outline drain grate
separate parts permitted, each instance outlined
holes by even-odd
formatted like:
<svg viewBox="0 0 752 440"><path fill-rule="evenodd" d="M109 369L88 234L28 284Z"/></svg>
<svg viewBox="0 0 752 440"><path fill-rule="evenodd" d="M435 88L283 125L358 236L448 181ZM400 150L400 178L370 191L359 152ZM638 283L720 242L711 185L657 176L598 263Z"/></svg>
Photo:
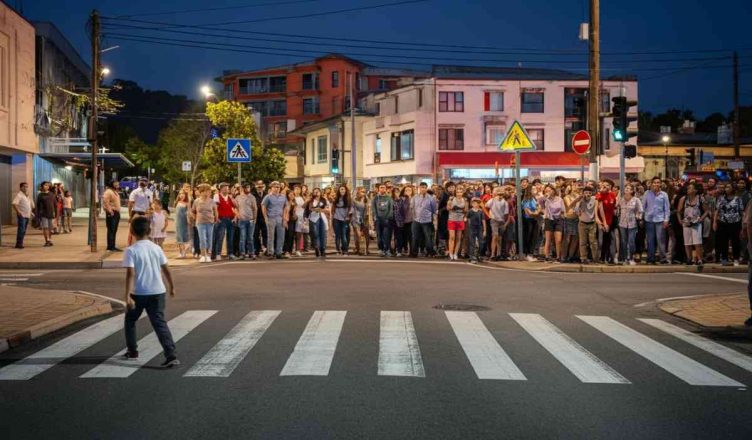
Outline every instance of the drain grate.
<svg viewBox="0 0 752 440"><path fill-rule="evenodd" d="M479 305L465 304L440 304L433 307L434 309L456 311L485 311L492 310L488 307Z"/></svg>

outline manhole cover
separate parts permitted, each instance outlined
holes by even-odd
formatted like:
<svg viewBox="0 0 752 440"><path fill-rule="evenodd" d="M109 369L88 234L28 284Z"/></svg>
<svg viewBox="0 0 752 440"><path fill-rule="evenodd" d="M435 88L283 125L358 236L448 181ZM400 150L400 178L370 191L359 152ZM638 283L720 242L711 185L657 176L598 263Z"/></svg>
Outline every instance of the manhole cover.
<svg viewBox="0 0 752 440"><path fill-rule="evenodd" d="M440 304L433 307L433 308L441 310L462 311L486 311L491 309L485 306L476 305L468 304Z"/></svg>

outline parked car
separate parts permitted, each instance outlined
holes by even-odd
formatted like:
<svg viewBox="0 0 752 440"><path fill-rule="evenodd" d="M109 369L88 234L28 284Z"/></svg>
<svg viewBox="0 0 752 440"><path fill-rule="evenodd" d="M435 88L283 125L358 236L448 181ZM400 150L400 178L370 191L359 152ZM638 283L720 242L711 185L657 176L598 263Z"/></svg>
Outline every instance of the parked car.
<svg viewBox="0 0 752 440"><path fill-rule="evenodd" d="M135 189L138 188L138 183L141 176L129 176L127 177L123 177L120 181L120 186L121 190L125 192L126 194Z"/></svg>

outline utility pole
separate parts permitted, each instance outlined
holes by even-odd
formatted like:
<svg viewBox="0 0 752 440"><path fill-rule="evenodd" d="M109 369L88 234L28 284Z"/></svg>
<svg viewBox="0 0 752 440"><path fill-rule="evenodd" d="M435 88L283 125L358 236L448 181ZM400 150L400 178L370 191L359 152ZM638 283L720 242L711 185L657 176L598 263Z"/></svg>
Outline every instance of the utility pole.
<svg viewBox="0 0 752 440"><path fill-rule="evenodd" d="M91 83L91 120L89 125L91 150L91 170L92 168L90 187L89 220L89 241L91 252L97 252L97 190L98 184L97 154L98 150L97 141L97 100L100 70L99 68L100 18L97 10L93 10L90 17L91 21L92 60Z"/></svg>
<svg viewBox="0 0 752 440"><path fill-rule="evenodd" d="M733 58L733 89L734 111L733 131L734 155L735 160L739 160L741 156L740 153L740 126L739 103L739 90L738 59L738 55L737 51L734 51Z"/></svg>
<svg viewBox="0 0 752 440"><path fill-rule="evenodd" d="M599 40L600 36L599 27L599 0L590 0L589 44L589 79L588 114L588 131L590 132L593 143L590 153L590 179L598 179L598 174L597 165L598 155L601 151L601 142L599 122L600 107L599 103L600 95L600 44Z"/></svg>
<svg viewBox="0 0 752 440"><path fill-rule="evenodd" d="M356 133L355 124L355 100L356 100L354 92L354 75L352 72L350 75L350 108L351 130L351 162L352 184L350 190L354 193L357 184L356 175L356 166L357 162L356 149L356 142L355 137Z"/></svg>

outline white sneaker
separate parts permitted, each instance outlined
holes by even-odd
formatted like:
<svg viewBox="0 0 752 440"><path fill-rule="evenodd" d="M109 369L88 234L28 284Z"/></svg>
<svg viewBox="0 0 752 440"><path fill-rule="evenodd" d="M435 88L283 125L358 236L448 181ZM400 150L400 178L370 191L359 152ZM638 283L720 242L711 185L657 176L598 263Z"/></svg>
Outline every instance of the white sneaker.
<svg viewBox="0 0 752 440"><path fill-rule="evenodd" d="M204 256L200 256L199 258L199 262L202 263L203 263L207 262L207 258Z"/></svg>
<svg viewBox="0 0 752 440"><path fill-rule="evenodd" d="M301 257L302 255L300 251L296 251L295 254L297 257Z"/></svg>
<svg viewBox="0 0 752 440"><path fill-rule="evenodd" d="M221 255L217 254L219 255L216 255L215 261L221 261L222 257L221 259Z"/></svg>
<svg viewBox="0 0 752 440"><path fill-rule="evenodd" d="M530 262L534 262L535 260L535 259L532 255L528 255L526 258L526 260Z"/></svg>
<svg viewBox="0 0 752 440"><path fill-rule="evenodd" d="M738 260L734 260L733 265L734 266L736 267L740 265L739 261Z"/></svg>
<svg viewBox="0 0 752 440"><path fill-rule="evenodd" d="M637 264L634 260L630 260L629 263L630 266L636 266Z"/></svg>

